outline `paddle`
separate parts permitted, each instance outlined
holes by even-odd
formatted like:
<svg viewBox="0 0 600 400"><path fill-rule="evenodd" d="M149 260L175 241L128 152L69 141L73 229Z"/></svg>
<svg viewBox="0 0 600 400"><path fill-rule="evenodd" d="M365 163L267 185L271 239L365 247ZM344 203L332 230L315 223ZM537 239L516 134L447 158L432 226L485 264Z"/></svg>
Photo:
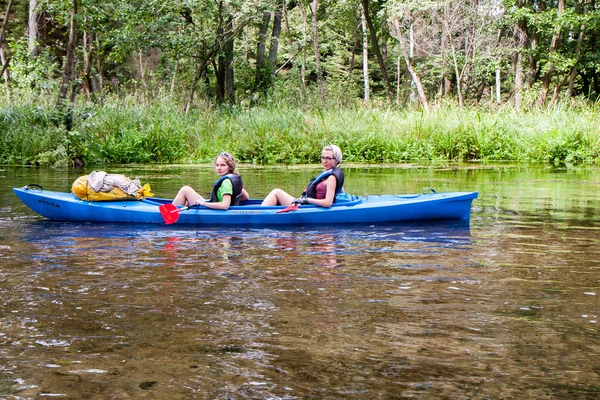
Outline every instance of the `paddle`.
<svg viewBox="0 0 600 400"><path fill-rule="evenodd" d="M276 214L284 213L297 210L298 209L298 205L294 203L280 211L276 212Z"/></svg>
<svg viewBox="0 0 600 400"><path fill-rule="evenodd" d="M308 204L308 202L307 197L303 194L300 198L294 199L294 200L291 205L290 205L282 210L276 212L276 214L290 212L290 211L294 211L298 209L298 205Z"/></svg>
<svg viewBox="0 0 600 400"><path fill-rule="evenodd" d="M179 218L181 210L182 212L191 208L191 206L186 206L182 208L179 208L173 204L169 203L170 204L164 204L158 207L164 222L168 225L175 223Z"/></svg>

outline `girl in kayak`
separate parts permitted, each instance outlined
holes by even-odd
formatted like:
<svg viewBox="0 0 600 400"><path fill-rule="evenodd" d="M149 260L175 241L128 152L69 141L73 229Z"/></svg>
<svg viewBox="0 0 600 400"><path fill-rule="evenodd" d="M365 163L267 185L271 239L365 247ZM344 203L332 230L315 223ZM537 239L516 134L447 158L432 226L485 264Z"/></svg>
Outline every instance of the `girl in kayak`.
<svg viewBox="0 0 600 400"><path fill-rule="evenodd" d="M247 192L243 186L241 177L235 172L236 162L233 156L226 152L222 152L214 159L215 171L220 177L214 185L210 195L210 200L207 201L190 186L185 186L180 189L172 204L179 206L190 205L198 205L213 209L227 210L231 205L239 205L240 201L248 200L249 196Z"/></svg>
<svg viewBox="0 0 600 400"><path fill-rule="evenodd" d="M325 170L310 181L308 186L300 198L295 198L281 189L277 188L272 190L263 201L261 205L266 206L301 204L311 204L328 208L333 204L336 194L342 191L344 178L344 174L338 166L342 160L342 154L341 150L338 146L330 144L326 146L322 149L321 162Z"/></svg>

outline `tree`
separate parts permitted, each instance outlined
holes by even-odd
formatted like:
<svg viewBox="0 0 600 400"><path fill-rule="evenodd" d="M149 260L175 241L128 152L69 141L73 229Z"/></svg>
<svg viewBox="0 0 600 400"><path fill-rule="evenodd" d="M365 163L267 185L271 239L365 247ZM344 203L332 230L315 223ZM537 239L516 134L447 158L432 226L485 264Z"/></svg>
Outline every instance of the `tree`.
<svg viewBox="0 0 600 400"><path fill-rule="evenodd" d="M217 101L221 103L227 101L231 104L235 104L235 89L233 61L234 45L234 37L228 37L222 45L222 49L218 55L218 64L214 65L214 58L213 62L216 78L216 93ZM231 15L227 16L223 15L223 2L220 2L219 13L219 18L224 20L219 21L219 35L224 38L224 30L233 31L233 20Z"/></svg>
<svg viewBox="0 0 600 400"><path fill-rule="evenodd" d="M569 80L567 96L572 97L574 93L575 80L577 76L578 72L578 63L580 62L581 54L581 50L584 36L585 28L585 24L581 24L578 36L575 54L576 59L569 75Z"/></svg>
<svg viewBox="0 0 600 400"><path fill-rule="evenodd" d="M11 10L12 4L12 0L9 0L7 6L2 26L0 29L0 59L2 63L2 74L4 78L6 88L7 96L9 103L11 99L10 82L8 68L8 61L5 50L5 42L7 26Z"/></svg>
<svg viewBox="0 0 600 400"><path fill-rule="evenodd" d="M426 109L443 99L453 98L462 106L493 98L493 90L499 103L501 91L514 95L514 106L520 108L525 95L543 106L554 103L561 96L582 96L595 101L600 91L600 20L596 3L579 0L570 3L526 0L459 0L422 2L418 0L359 0L362 17L355 3L330 0L213 0L70 0L52 1L28 0L21 2L9 2L0 48L5 84L8 80L8 65L10 59L10 90L52 91L60 104L83 92L89 102L96 99L95 93L131 93L141 100L148 100L158 93L168 93L188 111L200 96L209 105L214 102L254 101L257 92L266 97L276 94L276 90L304 90L307 80L315 80L320 102L325 101L325 96L360 97L367 103L378 96L391 100L407 93ZM397 87L395 95L389 68L391 60L397 61ZM354 68L360 53L363 71ZM376 59L379 68L368 65ZM362 25L362 53L359 34ZM408 90L401 90L401 81Z"/></svg>
<svg viewBox="0 0 600 400"><path fill-rule="evenodd" d="M544 104L546 99L551 80L555 69L555 64L552 60L554 53L556 52L559 45L559 41L561 28L560 23L556 25L551 41L549 50L548 55L549 60L545 68L545 72L542 81L542 87L539 95L537 101L537 105L539 106ZM561 16L563 13L565 6L565 0L558 0L558 7L556 17L560 20Z"/></svg>
<svg viewBox="0 0 600 400"><path fill-rule="evenodd" d="M38 22L40 15L38 8L39 4L39 0L30 0L29 3L28 35L29 54L33 59L38 55L39 51L39 47L38 43L39 39L39 35Z"/></svg>
<svg viewBox="0 0 600 400"><path fill-rule="evenodd" d="M387 92L390 103L393 103L394 96L393 95L393 90L391 86L390 81L388 77L387 68L384 61L379 45L377 35L371 18L369 14L369 0L361 0L362 4L362 8L364 12L364 16L371 35L371 42L379 64L381 70L382 78L384 82Z"/></svg>
<svg viewBox="0 0 600 400"><path fill-rule="evenodd" d="M78 0L72 0L72 8L70 14L70 24L68 40L66 50L66 54L63 66L63 70L62 77L59 89L59 93L57 102L57 106L62 107L62 105L65 101L69 89L73 83L76 59L75 56L75 49L77 38L77 18Z"/></svg>
<svg viewBox="0 0 600 400"><path fill-rule="evenodd" d="M263 15L262 22L259 26L258 35L256 57L255 89L256 90L264 89L267 81L267 76L265 64L266 44L266 38L271 17L271 12L264 12Z"/></svg>
<svg viewBox="0 0 600 400"><path fill-rule="evenodd" d="M393 38L394 36L400 43L400 50L405 61L405 63L416 88L417 88L418 95L420 102L425 110L425 111L429 112L429 102L428 102L424 87L419 76L413 67L411 60L405 49L405 42L401 30L399 20L396 16L391 20L392 26L391 30Z"/></svg>
<svg viewBox="0 0 600 400"><path fill-rule="evenodd" d="M368 41L367 24L364 9L361 2L360 7L360 15L362 31L363 64L364 90L364 102L367 106L370 101L370 83L369 79L368 56Z"/></svg>
<svg viewBox="0 0 600 400"><path fill-rule="evenodd" d="M318 22L317 16L318 6L318 0L312 0L311 6L312 18L313 47L315 59L315 66L316 72L319 97L321 103L324 103L324 99L325 93L324 87L323 72L322 72L320 59L321 57L319 47Z"/></svg>

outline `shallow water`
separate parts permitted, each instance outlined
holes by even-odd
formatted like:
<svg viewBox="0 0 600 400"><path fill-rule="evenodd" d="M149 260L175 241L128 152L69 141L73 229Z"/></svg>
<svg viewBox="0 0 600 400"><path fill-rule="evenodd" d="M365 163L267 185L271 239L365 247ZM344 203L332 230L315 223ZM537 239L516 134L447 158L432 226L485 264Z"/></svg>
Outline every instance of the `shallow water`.
<svg viewBox="0 0 600 400"><path fill-rule="evenodd" d="M78 224L50 222L31 213L8 189L35 182L54 190L69 190L74 178L91 171L2 168L0 184L0 398L219 398L284 399L301 398L346 399L596 398L600 397L599 284L600 253L599 246L600 169L591 167L563 170L542 166L486 165L450 165L446 166L346 167L346 189L354 194L417 193L429 186L439 191L480 191L480 197L473 203L471 223L430 223L282 229L200 229L178 226ZM214 176L209 166L129 166L110 169L151 183L154 192L162 197L172 196L183 183L205 182L207 193ZM240 170L252 197L263 197L274 185L297 192L316 169L243 166Z"/></svg>

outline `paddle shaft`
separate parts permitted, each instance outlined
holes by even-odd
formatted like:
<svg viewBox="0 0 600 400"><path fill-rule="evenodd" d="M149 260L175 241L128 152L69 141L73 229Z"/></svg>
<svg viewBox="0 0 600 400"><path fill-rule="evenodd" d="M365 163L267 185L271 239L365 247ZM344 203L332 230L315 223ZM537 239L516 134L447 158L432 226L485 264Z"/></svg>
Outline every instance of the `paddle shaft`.
<svg viewBox="0 0 600 400"><path fill-rule="evenodd" d="M182 208L178 208L171 211L168 213L177 213L183 211L189 210L192 207L188 205L189 206L185 206Z"/></svg>
<svg viewBox="0 0 600 400"><path fill-rule="evenodd" d="M179 219L180 212L187 210L196 205L189 205L182 207L184 208L179 208L172 204L169 203L159 206L159 210L163 219L166 224L171 224L175 222Z"/></svg>

